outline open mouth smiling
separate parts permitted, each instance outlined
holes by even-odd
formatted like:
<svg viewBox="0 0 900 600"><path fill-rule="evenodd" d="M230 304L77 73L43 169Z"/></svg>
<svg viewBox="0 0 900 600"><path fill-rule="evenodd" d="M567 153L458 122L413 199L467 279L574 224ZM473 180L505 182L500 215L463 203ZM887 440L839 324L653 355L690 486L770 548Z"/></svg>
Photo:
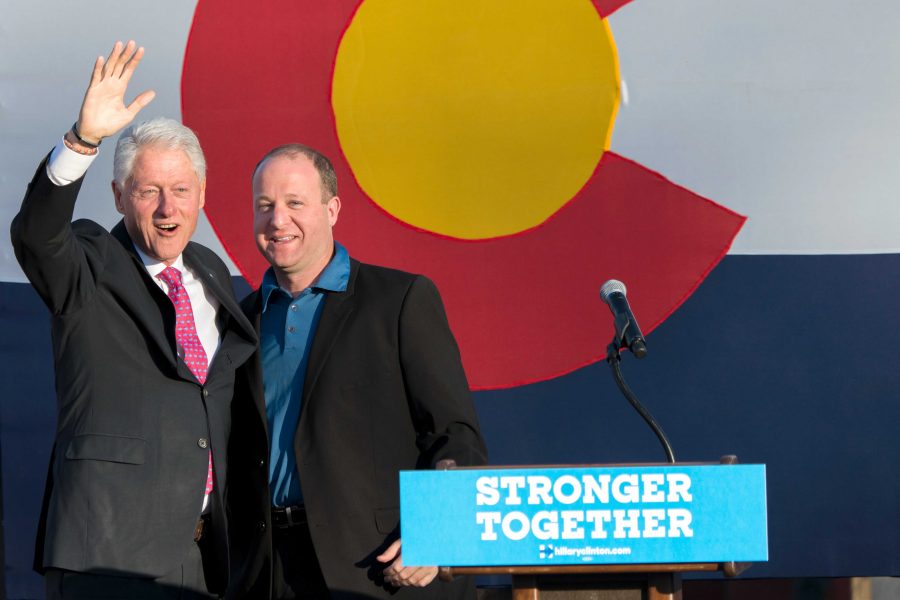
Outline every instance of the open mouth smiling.
<svg viewBox="0 0 900 600"><path fill-rule="evenodd" d="M292 241L298 237L294 235L286 235L288 236L273 237L275 236L269 238L269 241L276 244L284 243Z"/></svg>

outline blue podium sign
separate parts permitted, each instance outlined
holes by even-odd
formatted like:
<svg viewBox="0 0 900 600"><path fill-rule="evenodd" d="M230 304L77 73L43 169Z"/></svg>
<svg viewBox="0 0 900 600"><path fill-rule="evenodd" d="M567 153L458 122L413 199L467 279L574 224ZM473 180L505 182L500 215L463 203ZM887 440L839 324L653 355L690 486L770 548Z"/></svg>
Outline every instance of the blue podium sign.
<svg viewBox="0 0 900 600"><path fill-rule="evenodd" d="M760 562L768 559L765 472L765 465L718 465L688 466L669 465L624 467L568 467L505 469L468 469L437 471L405 471L400 473L401 523L404 565L497 566L556 564L632 564L718 562Z"/></svg>

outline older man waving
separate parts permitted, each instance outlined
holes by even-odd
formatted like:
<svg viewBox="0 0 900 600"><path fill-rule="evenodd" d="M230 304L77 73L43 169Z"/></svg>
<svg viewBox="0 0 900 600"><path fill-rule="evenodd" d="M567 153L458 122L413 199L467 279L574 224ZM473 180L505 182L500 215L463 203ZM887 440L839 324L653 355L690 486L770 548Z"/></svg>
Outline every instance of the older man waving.
<svg viewBox="0 0 900 600"><path fill-rule="evenodd" d="M137 113L153 99L153 91L144 92L127 106L124 100L127 86L144 52L133 43L117 43L107 59L98 58L76 123L38 168L12 226L13 247L24 272L51 313L58 402L57 429L40 522L35 567L46 575L48 598L204 598L217 596L227 586L227 527L222 497L235 370L256 348L256 335L234 300L227 268L213 252L190 241L205 200L205 161L195 134L173 120L157 119L127 129L116 146L112 187L116 208L124 217L110 232L90 220L71 221L82 179L103 140L131 123Z"/></svg>

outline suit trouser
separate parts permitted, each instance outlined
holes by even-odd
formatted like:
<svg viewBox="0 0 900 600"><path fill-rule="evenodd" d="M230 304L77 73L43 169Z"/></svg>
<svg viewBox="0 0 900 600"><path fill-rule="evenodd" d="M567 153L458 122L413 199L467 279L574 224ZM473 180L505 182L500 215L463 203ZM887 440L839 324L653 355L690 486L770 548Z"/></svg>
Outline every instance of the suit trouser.
<svg viewBox="0 0 900 600"><path fill-rule="evenodd" d="M308 525L302 522L287 528L273 528L272 600L291 600L295 599L314 600L325 599L330 597L312 542Z"/></svg>
<svg viewBox="0 0 900 600"><path fill-rule="evenodd" d="M128 600L132 599L149 600L207 600L219 597L207 591L202 552L200 547L201 543L192 543L183 563L167 575L157 579L145 579L133 577L99 575L48 568L45 575L46 595L47 600ZM140 548L135 548L133 552L140 552Z"/></svg>

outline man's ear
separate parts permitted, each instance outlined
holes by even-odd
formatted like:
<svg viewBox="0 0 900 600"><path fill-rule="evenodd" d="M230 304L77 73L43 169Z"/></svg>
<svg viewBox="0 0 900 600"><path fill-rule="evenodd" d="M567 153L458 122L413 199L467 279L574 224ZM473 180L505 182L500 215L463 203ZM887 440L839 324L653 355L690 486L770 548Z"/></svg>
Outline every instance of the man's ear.
<svg viewBox="0 0 900 600"><path fill-rule="evenodd" d="M125 213L124 207L123 192L120 188L114 179L111 183L112 192L114 196L116 209L121 215Z"/></svg>
<svg viewBox="0 0 900 600"><path fill-rule="evenodd" d="M201 209L205 206L205 201L206 179L204 178L200 183L200 191L199 208Z"/></svg>
<svg viewBox="0 0 900 600"><path fill-rule="evenodd" d="M329 222L332 227L336 224L340 210L341 206L340 200L338 196L334 196L327 202L327 209L329 216Z"/></svg>

